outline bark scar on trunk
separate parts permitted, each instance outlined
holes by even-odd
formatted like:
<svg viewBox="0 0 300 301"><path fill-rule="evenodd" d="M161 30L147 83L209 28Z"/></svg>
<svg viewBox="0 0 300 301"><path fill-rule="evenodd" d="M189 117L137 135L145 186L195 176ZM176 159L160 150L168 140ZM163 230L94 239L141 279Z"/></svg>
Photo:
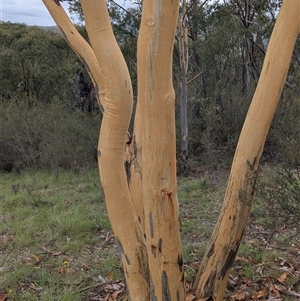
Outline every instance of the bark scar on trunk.
<svg viewBox="0 0 300 301"><path fill-rule="evenodd" d="M227 272L231 267L237 252L238 248L235 249L237 250L232 250L230 251L225 263L222 268L220 273L222 278L223 279Z"/></svg>
<svg viewBox="0 0 300 301"><path fill-rule="evenodd" d="M161 279L162 283L162 301L170 301L171 299L169 288L168 279L167 275L165 271L162 271L162 275Z"/></svg>
<svg viewBox="0 0 300 301"><path fill-rule="evenodd" d="M157 301L157 295L156 297L154 287L152 277L150 274L150 297L151 301Z"/></svg>
<svg viewBox="0 0 300 301"><path fill-rule="evenodd" d="M160 238L158 242L158 248L159 252L162 252L162 238Z"/></svg>
<svg viewBox="0 0 300 301"><path fill-rule="evenodd" d="M179 268L180 272L184 271L183 270L183 263L182 254L178 254L178 258L177 261Z"/></svg>
<svg viewBox="0 0 300 301"><path fill-rule="evenodd" d="M152 213L151 211L149 214L149 219L150 231L150 235L152 239L154 236L154 227Z"/></svg>

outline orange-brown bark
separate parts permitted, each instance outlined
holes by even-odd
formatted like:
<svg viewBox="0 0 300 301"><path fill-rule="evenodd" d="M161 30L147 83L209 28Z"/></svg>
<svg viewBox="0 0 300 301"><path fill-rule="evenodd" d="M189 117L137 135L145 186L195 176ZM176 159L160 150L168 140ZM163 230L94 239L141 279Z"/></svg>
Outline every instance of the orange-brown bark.
<svg viewBox="0 0 300 301"><path fill-rule="evenodd" d="M105 96L103 101L104 111L100 133L98 148L98 158L101 182L104 191L107 208L112 227L115 235L124 270L128 291L132 300L149 300L149 283L148 278L147 255L144 244L144 238L136 216L128 186L126 174L124 166L124 152L126 141L128 128L132 111L132 103L133 97L131 81L126 63L114 37L105 1L83 0L81 2L85 18L86 26L92 46L98 60L104 83Z"/></svg>

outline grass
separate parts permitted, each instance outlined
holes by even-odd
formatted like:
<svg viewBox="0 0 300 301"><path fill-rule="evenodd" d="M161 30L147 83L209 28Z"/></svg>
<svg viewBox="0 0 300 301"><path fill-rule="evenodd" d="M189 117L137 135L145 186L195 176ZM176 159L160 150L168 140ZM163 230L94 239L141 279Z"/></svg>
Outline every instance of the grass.
<svg viewBox="0 0 300 301"><path fill-rule="evenodd" d="M96 169L79 173L60 171L58 179L46 172L37 172L33 178L29 172L18 175L11 173L1 174L0 189L0 203L1 207L0 216L0 269L0 292L9 292L10 300L82 300L82 294L74 289L79 283L90 282L90 279L98 274L104 277L111 273L120 278L120 265L112 245L111 228L105 208L104 198L99 181L98 171ZM90 270L89 274L84 272Z"/></svg>
<svg viewBox="0 0 300 301"><path fill-rule="evenodd" d="M49 300L81 301L94 300L102 292L94 288L101 278L118 280L123 278L121 266L116 251L114 240L105 206L104 198L99 181L98 169L84 170L77 173L61 170L57 178L48 172L40 171L32 173L26 172L20 174L8 173L0 173L0 294L8 293L8 300L13 301ZM220 210L226 186L226 176L216 182L213 172L189 177L179 177L178 182L178 196L180 203L181 235L182 239L186 282L192 283ZM232 278L237 279L260 279L264 275L280 276L282 272L277 266L291 268L292 264L283 260L287 249L280 249L278 243L286 240L288 233L277 233L276 240L277 245L273 247L272 252L266 248L265 238L270 232L267 226L271 224L269 216L264 217L262 207L262 199L255 203L253 211L254 217L247 228L238 253L238 258L232 269ZM293 273L287 275L286 282L290 285L294 282ZM293 240L294 245L297 245L297 240ZM264 177L265 182L270 178ZM237 281L236 286L241 284Z"/></svg>

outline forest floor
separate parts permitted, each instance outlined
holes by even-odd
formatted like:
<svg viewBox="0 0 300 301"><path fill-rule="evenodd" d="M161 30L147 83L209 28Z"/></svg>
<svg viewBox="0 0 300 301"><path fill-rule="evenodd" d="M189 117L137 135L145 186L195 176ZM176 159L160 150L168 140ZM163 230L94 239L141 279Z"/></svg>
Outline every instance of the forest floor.
<svg viewBox="0 0 300 301"><path fill-rule="evenodd" d="M18 174L10 173L0 174L0 301L29 301L34 300L45 301L56 300L67 301L126 300L125 287L120 263L118 259L114 238L106 212L103 194L99 182L98 170L75 172L60 171L57 178L46 172L37 171ZM288 196L281 193L286 190L291 191L295 183L280 186L274 181L274 170L265 165L258 184L260 193L255 198L252 213L230 275L226 291L226 300L300 300L300 243L299 220L294 212L285 213L286 207ZM220 210L230 170L205 167L196 167L187 175L178 178L178 195L180 203L181 234L182 238L186 284L187 292L191 286ZM268 186L274 192L279 186L278 198L284 199L277 202L272 200L265 201L263 191L267 191ZM196 301L192 294L188 294L187 301Z"/></svg>

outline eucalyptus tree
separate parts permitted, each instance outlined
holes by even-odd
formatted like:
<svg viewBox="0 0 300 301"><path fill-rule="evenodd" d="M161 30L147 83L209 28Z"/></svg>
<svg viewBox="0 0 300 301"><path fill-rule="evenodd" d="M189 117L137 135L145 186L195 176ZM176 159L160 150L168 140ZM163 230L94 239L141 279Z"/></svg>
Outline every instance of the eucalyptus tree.
<svg viewBox="0 0 300 301"><path fill-rule="evenodd" d="M131 80L125 61L114 37L105 0L80 0L91 45L85 41L70 21L57 0L43 0L55 21L62 31L66 40L85 64L99 92L99 100L103 109L103 116L99 138L98 151L99 170L109 217L112 225L124 271L129 298L133 300L185 300L184 271L178 220L179 214L176 179L175 114L175 96L172 79L172 53L179 8L179 1L155 0L144 0L137 49L138 100L136 110L133 136L129 138L127 132L131 117L133 104L133 97ZM270 41L258 86L242 130L234 159L221 213L197 274L193 289L196 299L213 300L222 301L232 263L238 250L242 235L250 212L259 161L263 150L265 139L285 81L295 42L299 32L299 3L292 0L285 0L283 4Z"/></svg>

